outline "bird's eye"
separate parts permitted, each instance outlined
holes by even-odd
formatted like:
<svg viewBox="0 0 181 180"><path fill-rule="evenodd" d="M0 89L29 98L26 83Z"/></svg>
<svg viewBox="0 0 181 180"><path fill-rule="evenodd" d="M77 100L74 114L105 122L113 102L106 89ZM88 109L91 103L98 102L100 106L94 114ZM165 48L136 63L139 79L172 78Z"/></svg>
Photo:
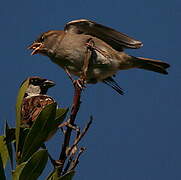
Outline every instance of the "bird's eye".
<svg viewBox="0 0 181 180"><path fill-rule="evenodd" d="M31 79L30 83L35 84L39 81L36 79Z"/></svg>

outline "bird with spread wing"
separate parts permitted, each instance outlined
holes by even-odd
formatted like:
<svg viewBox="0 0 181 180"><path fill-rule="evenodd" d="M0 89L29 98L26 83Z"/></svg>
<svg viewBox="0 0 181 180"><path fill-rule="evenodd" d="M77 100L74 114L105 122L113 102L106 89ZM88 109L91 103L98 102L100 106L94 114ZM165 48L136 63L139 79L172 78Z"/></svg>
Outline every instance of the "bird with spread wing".
<svg viewBox="0 0 181 180"><path fill-rule="evenodd" d="M140 57L136 57L126 54L123 49L127 48L136 49L142 47L142 42L135 39L113 29L89 20L83 19L82 19L69 22L66 24L64 30L52 30L44 33L36 40L30 45L29 49L33 50L31 54L33 55L38 53L49 57L54 63L58 65L70 74L75 76L82 77L83 76L86 83L93 83L101 82L105 83L115 89L119 94L123 94L123 91L113 78L114 75L120 70L126 70L132 68L138 68L147 70L152 71L163 74L168 74L166 70L170 65L163 61Z"/></svg>

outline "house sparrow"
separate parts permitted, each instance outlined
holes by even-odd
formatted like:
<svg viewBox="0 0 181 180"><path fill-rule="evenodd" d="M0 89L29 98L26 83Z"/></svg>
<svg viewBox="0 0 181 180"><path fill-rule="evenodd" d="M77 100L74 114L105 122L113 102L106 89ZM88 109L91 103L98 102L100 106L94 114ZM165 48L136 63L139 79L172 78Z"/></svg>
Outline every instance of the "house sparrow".
<svg viewBox="0 0 181 180"><path fill-rule="evenodd" d="M35 120L36 120L38 116L45 106L51 104L55 102L53 98L47 95L46 94L48 89L54 86L55 84L54 82L49 80L34 76L29 78L29 84L24 96L22 104L21 113L21 126L25 128L25 127L30 128Z"/></svg>
<svg viewBox="0 0 181 180"><path fill-rule="evenodd" d="M44 33L35 41L32 44L29 48L33 50L31 54L33 55L38 53L44 55L48 56L53 62L57 64L65 70L74 75L80 77L84 71L83 67L85 63L86 57L88 60L85 79L87 83L92 83L103 82L107 84L117 91L118 93L123 94L123 92L119 85L116 83L112 77L120 70L126 70L132 68L138 68L152 71L164 74L168 74L166 70L169 66L169 64L162 61L128 55L124 51L125 48L130 48L134 49L139 48L143 45L141 42L130 37L111 28L102 25L95 22L83 19L68 22L65 26L64 31L58 30L52 30ZM88 50L92 52L88 54Z"/></svg>

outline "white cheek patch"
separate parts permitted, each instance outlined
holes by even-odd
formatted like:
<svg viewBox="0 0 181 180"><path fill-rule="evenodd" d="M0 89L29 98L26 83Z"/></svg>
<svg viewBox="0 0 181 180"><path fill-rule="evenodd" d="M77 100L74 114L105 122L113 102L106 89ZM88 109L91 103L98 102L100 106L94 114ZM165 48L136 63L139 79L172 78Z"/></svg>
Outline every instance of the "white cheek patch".
<svg viewBox="0 0 181 180"><path fill-rule="evenodd" d="M35 96L40 94L41 90L39 86L35 86L31 84L30 84L27 90L26 89L26 94L27 92L28 96Z"/></svg>

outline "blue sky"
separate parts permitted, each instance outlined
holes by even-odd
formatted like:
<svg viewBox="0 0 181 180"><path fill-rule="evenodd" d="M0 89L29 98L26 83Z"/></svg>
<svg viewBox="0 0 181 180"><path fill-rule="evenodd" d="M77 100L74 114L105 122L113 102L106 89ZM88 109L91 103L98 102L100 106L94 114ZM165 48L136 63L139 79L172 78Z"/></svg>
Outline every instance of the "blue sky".
<svg viewBox="0 0 181 180"><path fill-rule="evenodd" d="M26 48L39 34L45 31L53 29L63 29L64 24L69 21L82 18L90 19L106 25L125 33L142 41L144 45L141 49L135 50L127 50L126 52L132 55L158 59L163 60L171 64L168 76L136 69L127 71L121 71L116 78L120 85L125 91L125 96L120 96L110 88L103 84L91 85L84 91L82 99L82 105L77 120L77 124L82 127L88 120L90 115L93 115L94 121L90 130L81 144L88 148L80 161L75 180L81 180L102 179L107 180L111 179L130 180L168 180L172 179L177 180L181 180L181 143L180 139L181 135L181 125L180 114L181 100L180 96L181 88L181 79L180 38L181 26L180 22L181 16L181 2L178 0L167 1L155 0L150 1L140 0L135 1L133 0L122 1L118 0L107 1L87 0L78 0L74 1L56 0L48 1L44 0L18 1L6 1L1 2L0 12L1 32L0 36L1 40L0 46L1 52L1 69L0 73L1 81L1 98L0 107L1 131L3 127L3 120L7 119L10 125L14 126L15 118L15 101L19 86L24 79L29 76L36 75L56 81L57 86L49 90L49 94L54 97L61 106L70 106L72 99L73 89L70 81L62 70L47 58L39 55L30 57L30 53ZM61 140L58 134L54 139L48 142L48 146L52 152L53 156L57 158ZM43 175L40 180L44 179Z"/></svg>

